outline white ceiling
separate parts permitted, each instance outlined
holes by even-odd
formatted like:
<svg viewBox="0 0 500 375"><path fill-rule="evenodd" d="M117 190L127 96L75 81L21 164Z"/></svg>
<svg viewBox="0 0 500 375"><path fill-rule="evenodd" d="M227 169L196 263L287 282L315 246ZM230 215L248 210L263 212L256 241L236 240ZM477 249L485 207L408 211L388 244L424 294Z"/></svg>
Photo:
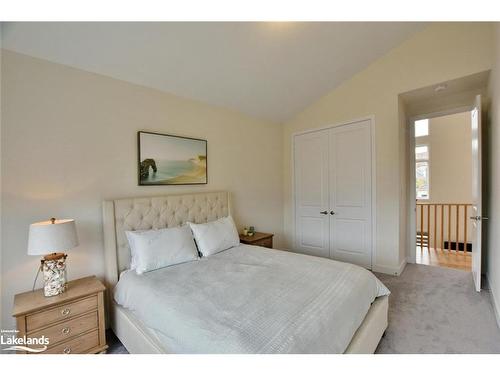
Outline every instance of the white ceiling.
<svg viewBox="0 0 500 375"><path fill-rule="evenodd" d="M425 25L419 23L238 23L163 23L7 23L3 25L3 48L172 93L176 95L239 111L252 116L279 122L285 121L389 51Z"/></svg>

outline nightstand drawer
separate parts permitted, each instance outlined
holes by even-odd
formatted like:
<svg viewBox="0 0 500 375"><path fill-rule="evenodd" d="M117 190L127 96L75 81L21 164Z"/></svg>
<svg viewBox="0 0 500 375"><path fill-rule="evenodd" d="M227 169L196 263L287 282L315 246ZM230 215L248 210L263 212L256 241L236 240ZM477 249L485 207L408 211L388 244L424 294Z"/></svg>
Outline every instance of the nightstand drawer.
<svg viewBox="0 0 500 375"><path fill-rule="evenodd" d="M50 348L41 354L74 354L87 353L91 349L99 346L98 330L93 331L73 339Z"/></svg>
<svg viewBox="0 0 500 375"><path fill-rule="evenodd" d="M48 328L36 331L36 333L30 334L27 336L39 337L43 335L49 338L50 346L64 340L78 335L89 330L98 328L98 316L96 311L91 313L60 323Z"/></svg>
<svg viewBox="0 0 500 375"><path fill-rule="evenodd" d="M272 237L267 238L263 239L253 242L252 245L265 247L270 248L272 248Z"/></svg>
<svg viewBox="0 0 500 375"><path fill-rule="evenodd" d="M80 314L97 309L98 303L96 295L74 302L60 305L57 307L26 316L26 327L28 332L43 327L61 320L67 319Z"/></svg>

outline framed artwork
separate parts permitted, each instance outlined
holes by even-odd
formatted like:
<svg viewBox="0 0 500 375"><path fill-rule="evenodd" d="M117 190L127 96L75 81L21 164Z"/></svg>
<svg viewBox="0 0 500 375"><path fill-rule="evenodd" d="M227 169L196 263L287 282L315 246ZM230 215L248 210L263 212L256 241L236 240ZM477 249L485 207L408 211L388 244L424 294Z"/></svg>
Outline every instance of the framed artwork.
<svg viewBox="0 0 500 375"><path fill-rule="evenodd" d="M182 185L207 184L207 142L206 140L142 131L138 131L138 181L139 185Z"/></svg>

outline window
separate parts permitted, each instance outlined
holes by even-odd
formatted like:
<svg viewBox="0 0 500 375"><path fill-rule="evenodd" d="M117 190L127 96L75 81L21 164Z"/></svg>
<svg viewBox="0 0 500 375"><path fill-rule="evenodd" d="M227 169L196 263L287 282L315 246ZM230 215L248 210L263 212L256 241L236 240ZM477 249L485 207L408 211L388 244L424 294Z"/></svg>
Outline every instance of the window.
<svg viewBox="0 0 500 375"><path fill-rule="evenodd" d="M429 135L429 120L427 119L421 119L423 120L419 120L415 121L415 137L420 137Z"/></svg>
<svg viewBox="0 0 500 375"><path fill-rule="evenodd" d="M417 146L415 152L416 156L416 160L428 160L429 158L428 146L426 145L422 146Z"/></svg>
<svg viewBox="0 0 500 375"><path fill-rule="evenodd" d="M418 145L415 149L416 169L416 199L429 199L429 182L430 178L429 159L429 145Z"/></svg>

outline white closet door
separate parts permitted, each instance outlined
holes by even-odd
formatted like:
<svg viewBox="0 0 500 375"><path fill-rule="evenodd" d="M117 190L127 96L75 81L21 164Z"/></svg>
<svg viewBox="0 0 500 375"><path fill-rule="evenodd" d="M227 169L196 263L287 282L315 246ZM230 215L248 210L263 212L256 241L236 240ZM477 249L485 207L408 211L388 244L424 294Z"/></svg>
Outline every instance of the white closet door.
<svg viewBox="0 0 500 375"><path fill-rule="evenodd" d="M297 251L311 255L329 257L329 181L328 172L329 154L328 150L329 144L329 130L324 130L306 134L295 137L294 144L295 184L295 247Z"/></svg>
<svg viewBox="0 0 500 375"><path fill-rule="evenodd" d="M372 255L372 196L371 131L370 120L358 122L330 129L329 139L330 145L330 235L330 255L332 259L353 263L371 269Z"/></svg>

